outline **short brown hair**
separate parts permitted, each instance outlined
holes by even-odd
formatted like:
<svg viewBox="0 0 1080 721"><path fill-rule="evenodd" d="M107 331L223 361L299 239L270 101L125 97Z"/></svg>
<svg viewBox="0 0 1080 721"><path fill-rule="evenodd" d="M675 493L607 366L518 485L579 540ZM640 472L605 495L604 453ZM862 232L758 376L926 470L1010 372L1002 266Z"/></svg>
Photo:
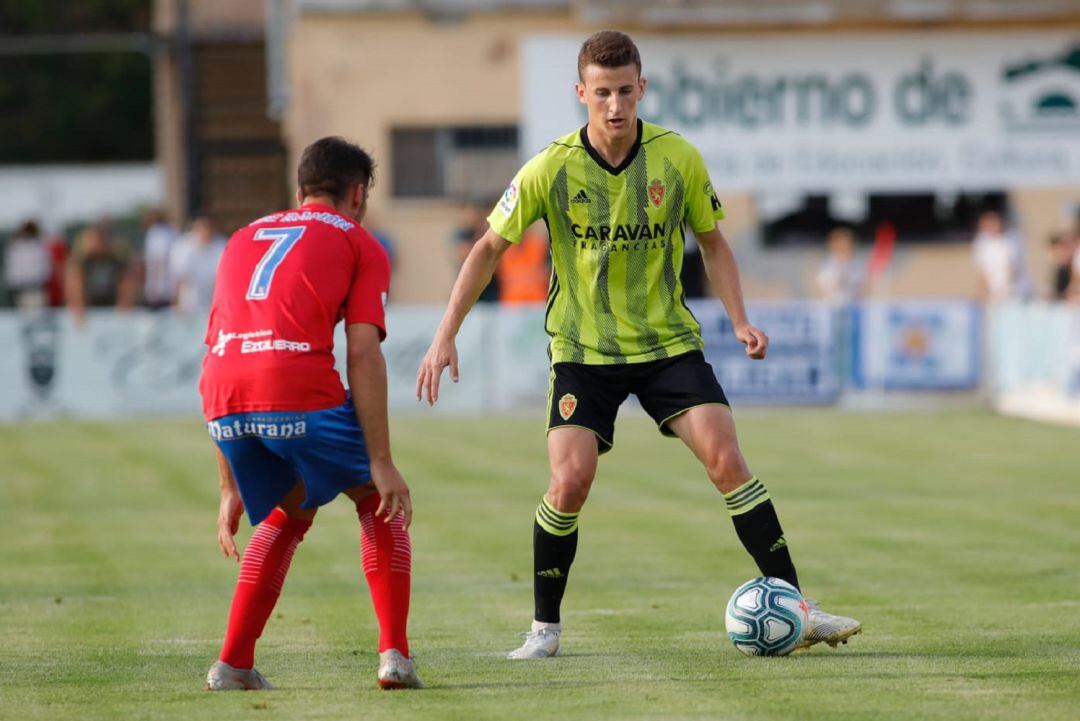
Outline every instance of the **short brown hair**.
<svg viewBox="0 0 1080 721"><path fill-rule="evenodd" d="M607 68L615 68L633 64L640 75L642 66L639 51L632 39L625 33L614 30L605 30L596 33L586 39L581 48L578 58L579 79L583 80L584 69L591 64Z"/></svg>
<svg viewBox="0 0 1080 721"><path fill-rule="evenodd" d="M336 135L319 139L304 149L298 168L298 184L303 197L321 195L328 196L339 202L344 200L352 187L359 183L369 187L373 182L375 165L370 155L360 147Z"/></svg>

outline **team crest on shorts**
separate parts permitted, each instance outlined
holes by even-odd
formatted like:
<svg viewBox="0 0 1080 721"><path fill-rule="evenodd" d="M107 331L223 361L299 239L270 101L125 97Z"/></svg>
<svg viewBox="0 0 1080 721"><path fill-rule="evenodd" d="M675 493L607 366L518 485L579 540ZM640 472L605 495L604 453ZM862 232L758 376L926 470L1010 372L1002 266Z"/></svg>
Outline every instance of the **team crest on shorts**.
<svg viewBox="0 0 1080 721"><path fill-rule="evenodd" d="M665 193L665 187L663 182L658 178L654 178L650 182L647 188L649 199L655 207L659 207L663 201Z"/></svg>
<svg viewBox="0 0 1080 721"><path fill-rule="evenodd" d="M574 395L567 393L559 400L559 412L564 421L569 420L575 411L578 403L577 399Z"/></svg>

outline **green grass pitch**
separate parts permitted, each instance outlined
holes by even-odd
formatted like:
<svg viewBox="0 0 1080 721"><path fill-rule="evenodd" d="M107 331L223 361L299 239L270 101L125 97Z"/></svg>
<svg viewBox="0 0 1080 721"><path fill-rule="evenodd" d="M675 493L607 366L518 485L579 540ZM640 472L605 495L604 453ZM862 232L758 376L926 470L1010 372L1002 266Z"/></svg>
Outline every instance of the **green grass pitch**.
<svg viewBox="0 0 1080 721"><path fill-rule="evenodd" d="M806 592L832 610L861 618L866 632L838 651L822 647L785 659L746 659L732 647L723 631L723 607L733 588L757 572L739 544L719 498L682 444L659 436L646 418L628 415L618 425L615 450L602 460L596 486L582 516L580 548L565 604L565 655L552 661L511 663L502 658L531 619L531 516L547 479L541 417L483 418L403 417L393 423L396 459L412 486L416 503L412 638L426 691L386 693L375 689L375 627L359 562L358 525L344 499L323 510L295 558L281 601L258 650L257 665L280 689L272 692L210 694L202 690L203 677L218 649L237 567L218 555L215 542L216 482L209 441L198 421L8 426L0 437L0 719L516 719L1052 719L1076 719L1080 705L1080 451L1077 431L968 412L874 415L820 410L742 411L738 419L744 451L776 501Z"/></svg>

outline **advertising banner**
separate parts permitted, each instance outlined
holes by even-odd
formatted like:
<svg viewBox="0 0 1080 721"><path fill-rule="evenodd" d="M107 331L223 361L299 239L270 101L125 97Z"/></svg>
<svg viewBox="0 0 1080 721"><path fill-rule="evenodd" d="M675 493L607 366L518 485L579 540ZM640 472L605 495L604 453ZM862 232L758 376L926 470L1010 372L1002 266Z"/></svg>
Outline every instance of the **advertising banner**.
<svg viewBox="0 0 1080 721"><path fill-rule="evenodd" d="M545 305L534 306L503 307L497 315L498 320L495 369L497 393L491 406L500 410L520 408L545 408L547 402L550 368L548 356L549 337L544 329Z"/></svg>
<svg viewBox="0 0 1080 721"><path fill-rule="evenodd" d="M204 353L205 320L168 313L119 312L90 312L84 324L76 324L67 313L0 312L0 406L0 421L61 417L84 418L121 418L148 415L198 416L202 408L197 385ZM486 412L525 407L542 407L546 400L548 380L547 337L543 329L544 307L501 308L481 305L472 310L456 340L462 381L454 385L444 373L439 403L430 413ZM418 410L415 389L417 371L443 312L441 308L401 306L388 311L388 336L382 348L387 363L389 408L396 410ZM339 326L335 337L335 360L343 379L346 365L346 340L343 326Z"/></svg>
<svg viewBox="0 0 1080 721"><path fill-rule="evenodd" d="M461 381L455 385L449 378L449 370L445 371L440 387L440 399L433 412L439 413L497 411L525 407L542 407L546 401L548 381L547 335L544 330L544 306L502 307L491 304L477 304L470 312L456 339ZM416 409L416 378L419 365L428 349L443 312L442 307L402 306L391 309L388 314L388 335L383 347L388 373L388 401L390 408L404 410ZM345 370L345 332L339 326L335 341L336 365L341 373Z"/></svg>
<svg viewBox="0 0 1080 721"><path fill-rule="evenodd" d="M842 389L845 363L851 357L856 386L889 389L949 390L976 387L980 376L980 313L974 305L956 301L865 304L863 308L839 308L808 301L751 303L750 319L770 335L769 357L763 362L748 360L719 301L701 301L690 304L702 327L706 356L734 404L828 404L836 401ZM204 354L204 321L166 313L91 312L84 324L77 324L65 313L30 314L2 312L0 322L0 421L58 417L119 419L144 415L197 416L202 409L197 386ZM438 406L427 412L455 414L542 408L547 399L549 369L543 307L504 308L480 305L472 310L456 340L462 382L455 384L444 374ZM388 314L388 337L382 348L387 361L389 406L395 412L420 410L415 394L416 373L443 312L439 307L394 307ZM1054 340L1053 382L1075 394L1080 386L1080 326L1059 334L1061 319L1031 326L1004 314L997 332L1010 337L1044 327ZM1025 387L1030 366L1006 340L998 340L996 357L1002 391ZM336 335L336 367L344 373L346 349L344 330ZM853 352L847 350L849 320L854 323Z"/></svg>
<svg viewBox="0 0 1080 721"><path fill-rule="evenodd" d="M430 345L436 328L442 316L442 308L400 306L387 311L387 337L382 347L386 360L388 383L388 406L392 409L419 409L419 404L416 398L416 379L419 366ZM486 348L491 345L490 335L493 331L494 316L484 308L477 308L468 316L456 340L456 344L462 376L469 380L467 393L448 379L448 372L444 374L439 401L434 412L455 412L475 410L483 407L496 392L489 380L491 373L491 362ZM346 367L346 342L344 324L339 324L335 338L336 366L344 379Z"/></svg>
<svg viewBox="0 0 1080 721"><path fill-rule="evenodd" d="M983 189L1075 183L1080 179L1080 33L1073 31L1012 31L1002 32L697 36L636 35L648 84L640 110L641 117L679 132L702 151L716 189L769 189L810 193L824 188L879 191L943 188ZM574 92L581 35L539 34L528 37L522 47L522 152L527 158L586 121L584 111Z"/></svg>
<svg viewBox="0 0 1080 721"><path fill-rule="evenodd" d="M981 310L972 302L951 300L898 302L866 302L855 308L853 378L855 387L891 390L968 390L976 388L980 382L981 338Z"/></svg>
<svg viewBox="0 0 1080 721"><path fill-rule="evenodd" d="M690 304L691 309L701 323L706 355L726 393L734 404L827 404L835 402L840 392L839 361L837 350L837 311L824 304L800 301L749 304L748 311L752 323L764 330L771 340L765 361L750 360L746 355L745 348L734 336L730 322L720 302L706 301Z"/></svg>
<svg viewBox="0 0 1080 721"><path fill-rule="evenodd" d="M28 313L4 312L0 318L0 408L0 420L9 421L39 417L121 418L147 414L168 415L197 415L201 408L197 385L205 349L203 342L206 324L201 320L148 313L90 312L84 324L76 324L67 313Z"/></svg>

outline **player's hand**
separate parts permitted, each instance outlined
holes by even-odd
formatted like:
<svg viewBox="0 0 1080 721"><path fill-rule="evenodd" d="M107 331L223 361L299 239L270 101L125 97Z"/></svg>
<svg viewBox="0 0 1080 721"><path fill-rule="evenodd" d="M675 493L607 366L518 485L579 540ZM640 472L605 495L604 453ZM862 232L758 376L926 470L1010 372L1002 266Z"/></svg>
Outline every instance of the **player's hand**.
<svg viewBox="0 0 1080 721"><path fill-rule="evenodd" d="M764 359L767 352L769 341L768 337L764 332L748 323L744 323L735 327L734 332L737 339L746 346L746 353L749 358L754 359Z"/></svg>
<svg viewBox="0 0 1080 721"><path fill-rule="evenodd" d="M234 537L238 530L239 521L244 509L243 503L238 493L232 492L223 492L220 501L218 521L218 541L220 549L225 557L231 557L239 562L241 558L234 541Z"/></svg>
<svg viewBox="0 0 1080 721"><path fill-rule="evenodd" d="M380 503L375 513L375 517L383 517L384 522L389 522L400 513L407 528L411 525L413 511L409 488L406 482L391 461L372 463L371 470L373 483L380 496Z"/></svg>
<svg viewBox="0 0 1080 721"><path fill-rule="evenodd" d="M433 341L419 367L416 388L417 400L426 400L430 406L438 401L440 380L443 369L449 366L451 380L456 383L459 381L458 366L458 357L455 343L453 337L447 337L437 333Z"/></svg>

